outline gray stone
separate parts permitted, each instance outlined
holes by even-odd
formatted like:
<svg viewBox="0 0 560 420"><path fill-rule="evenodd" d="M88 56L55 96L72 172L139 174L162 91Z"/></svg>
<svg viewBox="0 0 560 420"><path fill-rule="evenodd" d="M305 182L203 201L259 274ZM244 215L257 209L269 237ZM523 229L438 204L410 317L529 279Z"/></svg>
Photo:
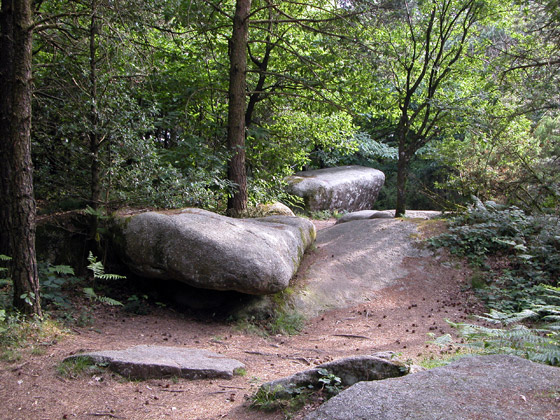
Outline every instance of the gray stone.
<svg viewBox="0 0 560 420"><path fill-rule="evenodd" d="M96 364L105 364L110 369L128 378L135 379L161 378L168 377L180 377L190 379L220 378L231 379L237 369L244 369L244 364L236 360L227 358L219 354L207 350L159 346L141 345L124 350L112 350L86 353L71 356L64 360L70 360L78 358L86 358Z"/></svg>
<svg viewBox="0 0 560 420"><path fill-rule="evenodd" d="M385 218L387 219L394 218L395 212L394 210L385 210L381 211L367 210L348 213L342 216L335 224L345 223L350 221L370 219L381 219ZM420 219L427 220L439 217L443 213L440 211L416 210L407 210L404 218L415 219Z"/></svg>
<svg viewBox="0 0 560 420"><path fill-rule="evenodd" d="M275 215L290 216L295 217L295 215L291 209L283 203L277 202L266 204L258 204L256 207L259 217L262 217Z"/></svg>
<svg viewBox="0 0 560 420"><path fill-rule="evenodd" d="M273 392L278 398L285 398L296 392L297 388L306 388L310 386L318 388L322 385L319 381L322 377L319 370L324 369L330 374L333 374L341 379L341 387L347 387L361 381L367 381L378 380L402 376L408 373L408 367L404 364L398 361L372 356L354 356L322 364L314 368L305 371L299 372L294 375L269 382L262 385L261 387L269 392Z"/></svg>
<svg viewBox="0 0 560 420"><path fill-rule="evenodd" d="M489 420L537 420L557 418L558 410L551 411L551 406L557 408L554 395L560 388L560 369L553 367L534 363L514 356L497 355L491 356L466 357L447 366L409 375L404 377L372 382L359 382L333 398L305 417L305 420L349 420L364 419L397 420L425 419L468 420L482 419ZM542 404L546 398L550 399L547 404Z"/></svg>
<svg viewBox="0 0 560 420"><path fill-rule="evenodd" d="M307 211L332 210L339 210L356 211L372 208L385 181L385 175L377 169L359 166L345 166L339 167L299 172L292 176L287 178L288 186L288 192L303 198Z"/></svg>
<svg viewBox="0 0 560 420"><path fill-rule="evenodd" d="M276 293L286 288L297 269L306 249L312 244L315 238L315 227L309 220L296 217L276 216L254 219L235 219L198 209L185 209L178 211L162 213L148 212L118 219L123 241L116 241L122 247L123 260L134 273L148 278L176 280L198 288L217 290L231 290L254 295Z"/></svg>
<svg viewBox="0 0 560 420"><path fill-rule="evenodd" d="M417 239L419 232L417 223L407 220L391 218L359 220L335 225L318 231L314 261L301 276L302 285L292 299L295 309L308 316L314 316L327 310L347 307L365 302L374 297L376 292L395 283L398 279L406 278L408 271L401 265L405 258L432 255L431 251L422 249Z"/></svg>
<svg viewBox="0 0 560 420"><path fill-rule="evenodd" d="M362 211L353 212L345 214L341 218L337 220L336 224L339 224L357 220L361 220L383 218L390 218L394 217L394 212L392 216L390 213L380 211L370 210L360 210Z"/></svg>

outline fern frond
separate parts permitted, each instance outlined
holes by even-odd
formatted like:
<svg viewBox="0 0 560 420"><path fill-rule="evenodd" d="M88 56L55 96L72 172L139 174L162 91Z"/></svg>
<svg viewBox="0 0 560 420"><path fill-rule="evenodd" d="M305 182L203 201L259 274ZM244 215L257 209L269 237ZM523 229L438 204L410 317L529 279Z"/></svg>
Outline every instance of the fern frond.
<svg viewBox="0 0 560 420"><path fill-rule="evenodd" d="M114 306L125 306L119 301L108 297L102 296L98 296L97 299L100 302L107 305Z"/></svg>
<svg viewBox="0 0 560 420"><path fill-rule="evenodd" d="M113 280L124 279L127 277L121 275L109 273L105 273L105 270L102 262L98 261L96 257L90 252L88 256L88 261L91 263L86 267L92 271L95 279L106 280Z"/></svg>
<svg viewBox="0 0 560 420"><path fill-rule="evenodd" d="M536 318L540 315L538 313L530 309L526 309L521 312L515 313L507 313L499 311L492 309L490 313L485 316L476 316L479 318L492 323L496 324L500 323L504 325L508 325L520 322L529 319Z"/></svg>
<svg viewBox="0 0 560 420"><path fill-rule="evenodd" d="M97 260L97 256L96 258L90 250L87 260L91 263L86 267L93 272L94 276L94 278L100 278L105 274L103 264L99 261Z"/></svg>
<svg viewBox="0 0 560 420"><path fill-rule="evenodd" d="M50 271L57 274L69 275L73 275L75 274L73 268L67 265L57 265L49 268L49 272Z"/></svg>
<svg viewBox="0 0 560 420"><path fill-rule="evenodd" d="M93 300L97 299L98 296L93 289L94 288L83 288L83 291L86 297Z"/></svg>
<svg viewBox="0 0 560 420"><path fill-rule="evenodd" d="M100 275L99 275L95 278L99 279L104 280L113 280L124 279L127 277L125 276L116 274L108 273L104 273Z"/></svg>

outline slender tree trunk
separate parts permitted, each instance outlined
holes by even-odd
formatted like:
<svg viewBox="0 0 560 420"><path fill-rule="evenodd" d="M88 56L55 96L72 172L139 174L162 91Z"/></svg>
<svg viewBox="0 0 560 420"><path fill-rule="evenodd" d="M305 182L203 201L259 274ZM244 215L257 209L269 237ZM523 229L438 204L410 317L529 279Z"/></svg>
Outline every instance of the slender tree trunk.
<svg viewBox="0 0 560 420"><path fill-rule="evenodd" d="M31 126L32 72L31 68L32 60L32 0L13 1L13 24L13 59L12 112L10 122L10 140L11 151L9 155L11 163L11 211L10 234L12 265L11 275L14 286L14 306L26 314L32 314L41 315L38 274L37 269L35 249L35 226L36 208L33 192L33 186L31 152Z"/></svg>
<svg viewBox="0 0 560 420"><path fill-rule="evenodd" d="M406 152L406 143L405 134L401 132L399 135L399 148L398 153L397 176L397 182L396 186L397 190L397 196L395 217L404 217L406 210L406 191L410 158Z"/></svg>
<svg viewBox="0 0 560 420"><path fill-rule="evenodd" d="M246 156L245 147L246 126L245 121L247 53L248 27L248 21L251 4L251 0L237 0L233 26L233 30L230 48L230 71L228 117L228 133L227 138L228 148L231 155L228 165L228 179L237 185L233 194L228 200L228 214L235 217L243 214L247 207L247 178L245 160Z"/></svg>
<svg viewBox="0 0 560 420"><path fill-rule="evenodd" d="M98 10L97 0L92 0L91 5L91 15L89 41L90 65L90 72L89 76L90 80L90 99L91 103L90 110L90 126L89 137L91 161L90 175L91 177L91 187L90 206L95 210L99 210L101 199L101 168L99 152L100 152L101 140L99 129L98 88L97 49L97 38L99 33ZM93 214L90 221L90 239L97 244L98 220L97 215Z"/></svg>
<svg viewBox="0 0 560 420"><path fill-rule="evenodd" d="M0 13L0 157L1 161L0 168L0 254L7 255L11 255L9 234L10 216L10 186L11 182L10 177L9 152L10 154L9 140L11 137L10 126L11 110L13 71L13 10L11 1L2 1Z"/></svg>

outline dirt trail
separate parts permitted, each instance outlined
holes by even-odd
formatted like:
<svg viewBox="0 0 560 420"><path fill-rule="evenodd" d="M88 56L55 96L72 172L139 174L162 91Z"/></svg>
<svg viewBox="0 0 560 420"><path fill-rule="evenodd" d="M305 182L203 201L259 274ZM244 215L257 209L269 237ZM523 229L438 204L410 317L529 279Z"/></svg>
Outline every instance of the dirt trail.
<svg viewBox="0 0 560 420"><path fill-rule="evenodd" d="M41 351L24 350L21 360L15 363L0 362L0 419L21 420L97 419L110 418L136 420L156 419L199 420L221 419L274 420L284 418L281 413L266 414L249 410L245 398L254 393L261 383L291 374L319 363L350 355L369 354L381 351L396 351L402 359L421 360L446 351L427 343L430 333L440 334L452 332L444 320L463 321L471 312L480 310L480 305L467 290L469 271L456 263L450 263L444 255L407 257L402 260L402 268L406 274L370 296L367 301L348 308L332 310L309 320L301 334L294 336L276 336L265 338L239 330L238 326L222 321L156 308L148 315L132 316L115 309L97 307L94 323L88 327L72 329L71 334L52 345L37 346ZM243 362L247 367L246 375L229 380L211 380L189 381L181 379L153 380L133 383L108 372L82 376L76 379L61 378L55 367L68 355L87 350L122 349L139 344L151 344L192 347L212 350ZM315 255L311 252L303 268L309 268ZM423 230L440 229L438 225L429 222ZM331 225L330 221L316 223L319 228Z"/></svg>

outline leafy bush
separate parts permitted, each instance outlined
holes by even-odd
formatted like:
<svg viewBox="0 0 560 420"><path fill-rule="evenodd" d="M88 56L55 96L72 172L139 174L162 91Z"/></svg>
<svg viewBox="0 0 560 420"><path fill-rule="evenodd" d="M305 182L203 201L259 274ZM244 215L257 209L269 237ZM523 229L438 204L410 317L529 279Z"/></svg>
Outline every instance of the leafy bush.
<svg viewBox="0 0 560 420"><path fill-rule="evenodd" d="M545 215L529 215L515 207L504 207L492 202L483 203L476 199L475 205L466 212L453 220L449 232L429 240L433 246L445 246L454 254L468 259L476 271L475 279L482 296L492 310L487 316L481 318L487 322L497 324L497 328L468 324L453 324L467 340L469 346L482 353L506 353L525 357L531 360L560 366L560 290L557 286L560 273L560 223L558 218ZM522 323L531 322L529 326Z"/></svg>
<svg viewBox="0 0 560 420"><path fill-rule="evenodd" d="M51 305L58 309L68 309L72 306L67 294L63 291L69 286L74 285L82 280L74 276L74 271L70 266L64 265L58 265L54 266L48 263L39 263L38 266L42 304L44 306Z"/></svg>
<svg viewBox="0 0 560 420"><path fill-rule="evenodd" d="M530 215L515 207L504 207L492 202L483 203L476 199L475 205L452 221L448 233L441 235L430 240L432 246L448 248L452 254L467 258L471 264L482 272L488 287L481 289L486 300L491 308L515 312L528 308L535 303L541 303L537 286L541 284L557 286L560 275L560 223L557 217L546 215Z"/></svg>

